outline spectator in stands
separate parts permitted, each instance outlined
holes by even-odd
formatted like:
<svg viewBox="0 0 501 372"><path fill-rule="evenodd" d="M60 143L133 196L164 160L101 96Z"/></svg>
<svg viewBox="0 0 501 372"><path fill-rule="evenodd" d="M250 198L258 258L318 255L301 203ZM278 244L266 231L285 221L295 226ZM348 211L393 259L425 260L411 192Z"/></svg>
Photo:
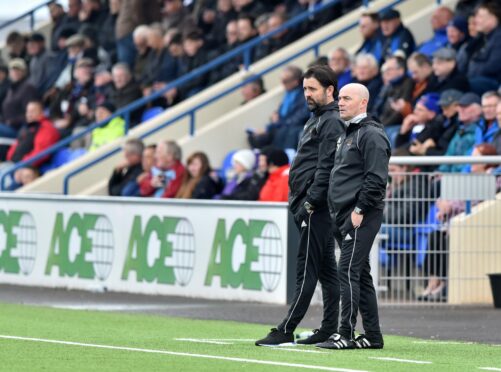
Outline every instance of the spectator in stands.
<svg viewBox="0 0 501 372"><path fill-rule="evenodd" d="M254 27L254 18L247 14L240 14L237 21L238 31L238 40L240 45L244 44L256 36L257 31Z"/></svg>
<svg viewBox="0 0 501 372"><path fill-rule="evenodd" d="M135 30L146 25L156 22L160 22L161 18L161 11L160 2L156 0L149 1L147 6L140 0L120 0L120 6L116 22L114 35L116 39L117 57L119 62L127 63L131 69L135 68L136 56L136 50L140 53L145 51L146 47L146 42L143 47L137 49ZM140 77L142 73L139 73L136 78Z"/></svg>
<svg viewBox="0 0 501 372"><path fill-rule="evenodd" d="M269 40L268 50L268 54L271 54L289 44L295 40L293 33L287 29L283 30L284 31L279 32L272 36ZM282 27L287 20L287 18L285 14L279 12L275 12L269 17L268 22L268 32L272 32Z"/></svg>
<svg viewBox="0 0 501 372"><path fill-rule="evenodd" d="M256 18L254 25L255 29L256 29L259 36L264 36L269 30L268 22L271 15L272 14L266 13L265 13Z"/></svg>
<svg viewBox="0 0 501 372"><path fill-rule="evenodd" d="M26 107L26 125L22 126L17 136L16 140L9 149L7 156L7 160L15 163L27 160L33 157L54 144L58 141L60 137L58 132L53 126L51 122L44 116L42 103L40 101L30 100ZM48 160L48 157L44 157L32 163L32 165L38 167ZM16 174L13 178L17 179Z"/></svg>
<svg viewBox="0 0 501 372"><path fill-rule="evenodd" d="M337 47L329 53L329 66L335 73L337 77L338 83L338 90L342 88L345 85L349 83L353 80L351 73L351 57L347 50L341 47Z"/></svg>
<svg viewBox="0 0 501 372"><path fill-rule="evenodd" d="M57 51L62 49L58 44L59 37L61 32L64 28L69 29L76 33L79 27L79 25L73 30L70 24L69 28L67 22L67 18L63 8L60 4L51 1L48 5L50 15L52 23L51 32L51 43L50 47L52 51Z"/></svg>
<svg viewBox="0 0 501 372"><path fill-rule="evenodd" d="M236 47L239 43L238 35L238 24L237 20L232 20L227 23L226 29L226 43L220 44L219 49L213 52L210 58L214 58L220 55L224 54L229 51ZM213 70L210 75L210 84L214 84L223 79L238 71L240 63L240 58L235 58L228 63L224 64L218 68Z"/></svg>
<svg viewBox="0 0 501 372"><path fill-rule="evenodd" d="M102 28L99 33L96 41L97 45L107 52L110 59L110 63L115 63L117 60L117 53L116 48L117 44L115 35L116 23L118 18L118 14L120 7L121 0L109 0L109 10L105 19L103 23ZM132 35L131 35L130 42L133 50ZM131 65L132 67L133 60L132 58Z"/></svg>
<svg viewBox="0 0 501 372"><path fill-rule="evenodd" d="M7 35L6 42L7 52L10 60L15 59L22 59L26 62L28 58L26 48L26 38L17 31L13 31Z"/></svg>
<svg viewBox="0 0 501 372"><path fill-rule="evenodd" d="M74 128L87 126L91 121L93 117L95 105L94 68L93 60L86 58L82 58L76 64L74 72L74 81L69 83L59 94L57 98L52 104L50 108L51 117L56 118L54 121L55 127L60 131L62 138L71 134Z"/></svg>
<svg viewBox="0 0 501 372"><path fill-rule="evenodd" d="M375 100L373 108L373 114L380 119L381 123L386 127L400 125L403 119L403 115L399 110L395 110L392 106L393 103L400 99L407 102L411 101L413 87L413 83L412 79L406 76L406 67L405 60L399 57L390 57L383 65L381 69L384 85L379 94ZM398 126L397 129L392 129L398 131Z"/></svg>
<svg viewBox="0 0 501 372"><path fill-rule="evenodd" d="M83 0L82 3L83 5L81 10L79 13L79 20L84 24L89 24L97 30L101 30L104 23L107 17L107 12L102 3L101 0Z"/></svg>
<svg viewBox="0 0 501 372"><path fill-rule="evenodd" d="M256 77L255 79L245 84L241 89L241 93L243 100L241 104L243 105L249 102L255 98L259 96L265 92L264 88L264 84L262 78L260 77Z"/></svg>
<svg viewBox="0 0 501 372"><path fill-rule="evenodd" d="M458 52L461 47L469 38L468 27L468 23L466 18L460 16L456 16L449 22L446 29L447 33L447 47L452 48Z"/></svg>
<svg viewBox="0 0 501 372"><path fill-rule="evenodd" d="M276 147L283 149L291 148L296 149L298 143L299 137L302 132L305 121L309 118L310 114L307 108L302 89L302 72L300 68L290 65L285 68L281 74L281 81L285 91L284 97L277 111L272 114L270 119L270 123L264 131L257 131L251 130L248 138L250 145L255 148L261 148L272 144Z"/></svg>
<svg viewBox="0 0 501 372"><path fill-rule="evenodd" d="M204 40L203 36L199 30L193 30L183 37L183 42L184 56L181 61L181 73L184 74L188 73L204 65L207 61L207 51L204 44ZM207 85L209 76L207 73L201 75L196 78L192 78L188 83L182 85L179 94L181 100L192 96L204 89Z"/></svg>
<svg viewBox="0 0 501 372"><path fill-rule="evenodd" d="M418 52L423 54L429 57L431 57L435 51L443 47L448 43L447 32L447 26L454 16L453 11L449 8L445 6L440 6L433 11L431 18L431 26L434 33L433 37L428 40L424 41L418 49Z"/></svg>
<svg viewBox="0 0 501 372"><path fill-rule="evenodd" d="M19 188L27 185L31 183L37 179L40 175L39 170L35 167L31 166L27 166L19 169L15 174L14 180L7 190L13 191Z"/></svg>
<svg viewBox="0 0 501 372"><path fill-rule="evenodd" d="M23 59L17 58L9 61L9 73L10 85L5 98L2 103L2 119L0 122L0 137L16 138L21 127L25 122L25 116L27 103L38 98L38 93L35 87L29 82L26 62Z"/></svg>
<svg viewBox="0 0 501 372"><path fill-rule="evenodd" d="M399 11L392 9L386 9L379 14L382 37L382 58L386 59L390 56L394 55L395 52L402 51L406 57L409 57L415 48L415 42L412 33L402 24Z"/></svg>
<svg viewBox="0 0 501 372"><path fill-rule="evenodd" d="M409 152L414 155L441 156L445 153L449 144L459 127L458 110L458 102L464 93L456 90L445 90L440 96L438 103L440 106L444 120L442 124L442 128L437 128L439 133L435 137L431 137L426 139L418 138L413 142L409 148Z"/></svg>
<svg viewBox="0 0 501 372"><path fill-rule="evenodd" d="M84 56L92 59L96 67L100 69L110 69L112 64L111 59L110 52L115 52L112 50L108 51L99 45L99 32L93 27L86 24L80 28L79 34L84 38Z"/></svg>
<svg viewBox="0 0 501 372"><path fill-rule="evenodd" d="M434 84L434 91L440 93L446 90L453 89L463 92L469 91L469 83L466 77L458 71L457 67L456 58L457 54L455 50L451 48L442 48L433 53L433 60L432 67L436 80Z"/></svg>
<svg viewBox="0 0 501 372"><path fill-rule="evenodd" d="M162 21L162 25L164 30L168 30L172 28L176 28L181 34L188 32L196 27L195 21L194 20L188 9L183 6L183 0L164 0L163 16Z"/></svg>
<svg viewBox="0 0 501 372"><path fill-rule="evenodd" d="M105 102L111 99L108 98L111 97L113 90L113 85L112 74L108 70L102 69L96 69L94 76L95 100L96 106Z"/></svg>
<svg viewBox="0 0 501 372"><path fill-rule="evenodd" d="M229 200L258 200L259 193L265 181L264 177L253 171L256 161L256 156L252 150L244 149L236 152L232 158L233 176L227 180L226 184L221 194L215 198Z"/></svg>
<svg viewBox="0 0 501 372"><path fill-rule="evenodd" d="M475 131L482 114L482 110L480 97L474 93L469 92L464 94L458 101L459 109L459 119L461 124L459 129L457 130L448 147L445 156L465 156L471 154L475 140ZM447 165L443 164L437 169L441 172L461 172L463 165Z"/></svg>
<svg viewBox="0 0 501 372"><path fill-rule="evenodd" d="M212 171L207 155L202 152L195 152L187 158L187 170L184 175L183 181L179 190L176 195L176 198L189 199L211 199L220 192L222 187L220 180Z"/></svg>
<svg viewBox="0 0 501 372"><path fill-rule="evenodd" d="M123 151L124 158L122 162L115 167L108 183L108 195L113 196L138 196L130 191L138 189L136 181L137 177L143 172L142 163L142 156L144 149L144 144L140 139L132 138L127 140L124 146Z"/></svg>
<svg viewBox="0 0 501 372"><path fill-rule="evenodd" d="M501 130L498 130L496 134L494 136L492 143L495 147L498 154L501 154ZM501 121L501 101L497 104L496 111L496 115L498 126L500 125Z"/></svg>
<svg viewBox="0 0 501 372"><path fill-rule="evenodd" d="M259 201L278 202L288 202L288 195L289 187L288 189L289 173L289 160L287 154L281 149L272 147L263 149L261 153L266 157L268 176L266 181L259 193Z"/></svg>
<svg viewBox="0 0 501 372"><path fill-rule="evenodd" d="M179 62L174 58L173 58L168 49L164 46L163 39L163 30L159 24L156 24L149 27L148 38L147 36L148 46L151 50L148 55L148 58L144 69L142 78L139 80L144 87L153 87L158 83L167 83L175 79L179 73Z"/></svg>
<svg viewBox="0 0 501 372"><path fill-rule="evenodd" d="M134 56L135 54L134 64L130 64L134 66L134 77L137 82L141 83L141 79L146 75L146 67L148 63L149 57L151 50L148 45L148 41L149 27L145 25L140 25L134 29L133 36L133 41L135 49ZM118 49L123 48L118 46L117 46ZM117 52L120 53L126 53L124 52ZM121 58L125 60L125 57Z"/></svg>
<svg viewBox="0 0 501 372"><path fill-rule="evenodd" d="M501 5L496 1L490 1L482 4L477 8L475 15L475 23L477 30L480 34L475 43L468 66L467 74L473 91L479 94L483 93L489 90L496 90L501 82L501 70L498 63L501 59Z"/></svg>
<svg viewBox="0 0 501 372"><path fill-rule="evenodd" d="M9 72L8 67L2 64L0 64L0 119L2 116L2 104L6 96L9 89L10 83L8 76L9 78Z"/></svg>
<svg viewBox="0 0 501 372"><path fill-rule="evenodd" d="M217 48L225 44L233 45L237 40L237 26L236 22L237 14L233 8L231 0L218 0L214 19L212 27L208 35L207 39L210 43L212 49ZM228 33L228 25L232 22L234 22L231 30L231 34ZM229 42L228 38L232 38L233 42Z"/></svg>
<svg viewBox="0 0 501 372"><path fill-rule="evenodd" d="M155 165L151 170L150 174L142 179L140 183L140 192L141 196L150 196L166 198L173 198L178 192L183 180L185 169L181 162L182 155L181 148L173 141L161 141L157 146L155 152Z"/></svg>
<svg viewBox="0 0 501 372"><path fill-rule="evenodd" d="M443 119L440 114L441 110L438 103L440 98L439 94L435 93L429 93L422 96L416 104L413 113L405 117L395 141L396 148L403 147L407 149L415 144L418 147L430 139L436 142L440 136L443 130Z"/></svg>
<svg viewBox="0 0 501 372"><path fill-rule="evenodd" d="M312 14L313 11L317 9L325 3L325 1L313 0L299 0L295 1L284 2L290 9L289 15L292 18L309 10L310 14L307 20L300 24L295 33L299 38L319 28L340 17L343 13L343 6L342 2L339 2L330 6L322 11Z"/></svg>
<svg viewBox="0 0 501 372"><path fill-rule="evenodd" d="M493 143L495 136L499 130L499 123L497 120L497 107L500 101L500 98L497 92L493 91L488 91L481 96L481 101L483 116L479 122L476 129L475 134L475 145L479 145L483 143Z"/></svg>
<svg viewBox="0 0 501 372"><path fill-rule="evenodd" d="M155 161L156 144L150 144L144 148L142 155L142 172L135 180L135 182L131 181L124 192L128 196L152 196L150 195L142 195L140 187L141 182L149 176L154 165Z"/></svg>
<svg viewBox="0 0 501 372"><path fill-rule="evenodd" d="M383 85L383 82L379 73L379 67L376 58L371 54L359 53L355 58L354 66L353 68L354 82L362 84L369 90L370 98L368 105L368 112L372 111L375 99L378 95Z"/></svg>
<svg viewBox="0 0 501 372"><path fill-rule="evenodd" d="M27 53L30 59L29 68L30 74L29 81L37 90L41 96L49 87L47 86L48 80L48 73L51 69L50 65L51 61L49 54L45 48L45 37L40 33L34 33L28 37L27 46Z"/></svg>
<svg viewBox="0 0 501 372"><path fill-rule="evenodd" d="M93 130L91 136L91 143L89 151L94 151L100 147L112 142L116 139L121 138L125 133L125 128L126 124L124 119L119 116L112 118L105 126ZM96 122L101 122L105 121L116 111L116 107L111 102L104 102L96 107L95 112L95 118Z"/></svg>
<svg viewBox="0 0 501 372"><path fill-rule="evenodd" d="M361 53L366 54L371 54L377 59L375 60L379 62L383 60L382 49L382 37L380 27L380 22L378 13L363 13L359 21L359 29L364 41L360 48L357 50L356 55Z"/></svg>
<svg viewBox="0 0 501 372"><path fill-rule="evenodd" d="M141 89L134 79L129 66L125 63L118 63L113 66L112 71L113 87L109 97L110 102L118 109L124 107L142 97ZM140 121L141 109L138 109L133 112L131 116L131 122L135 124Z"/></svg>
<svg viewBox="0 0 501 372"><path fill-rule="evenodd" d="M267 9L263 2L255 0L233 0L233 6L235 10L239 15L243 14L247 14L254 18L254 19L260 15L265 13L270 9Z"/></svg>

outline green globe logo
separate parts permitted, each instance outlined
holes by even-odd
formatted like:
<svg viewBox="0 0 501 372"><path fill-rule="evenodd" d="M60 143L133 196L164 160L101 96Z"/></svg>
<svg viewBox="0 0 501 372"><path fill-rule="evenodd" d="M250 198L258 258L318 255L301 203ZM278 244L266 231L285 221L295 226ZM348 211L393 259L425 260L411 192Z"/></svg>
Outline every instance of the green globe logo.
<svg viewBox="0 0 501 372"><path fill-rule="evenodd" d="M190 222L186 219L180 219L175 229L175 232L168 235L168 240L172 245L173 249L172 257L174 262L173 267L177 283L182 286L186 286L190 281L193 274L195 263L195 243L194 230Z"/></svg>
<svg viewBox="0 0 501 372"><path fill-rule="evenodd" d="M283 261L282 241L279 229L275 223L271 222L267 222L262 229L260 238L254 238L254 244L259 247L259 259L257 271L260 273L263 289L269 292L273 292L277 287L279 283L282 271Z"/></svg>
<svg viewBox="0 0 501 372"><path fill-rule="evenodd" d="M37 235L36 226L32 215L26 212L22 212L18 224L11 229L16 238L16 243L11 251L11 255L13 258L17 258L20 270L24 275L28 275L33 271L37 250ZM7 247L7 235L4 230L2 225L0 225L0 241L1 247Z"/></svg>

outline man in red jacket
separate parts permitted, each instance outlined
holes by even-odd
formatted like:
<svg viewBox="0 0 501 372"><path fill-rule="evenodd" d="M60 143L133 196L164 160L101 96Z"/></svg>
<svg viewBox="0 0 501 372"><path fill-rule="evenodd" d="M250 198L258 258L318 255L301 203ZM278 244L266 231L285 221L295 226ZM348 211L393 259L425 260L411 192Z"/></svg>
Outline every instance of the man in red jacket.
<svg viewBox="0 0 501 372"><path fill-rule="evenodd" d="M180 148L175 141L162 141L157 146L155 153L155 167L153 167L149 175L144 178L140 183L140 192L141 196L150 196L166 198L174 198L181 185L184 175L185 169L181 162L182 153Z"/></svg>
<svg viewBox="0 0 501 372"><path fill-rule="evenodd" d="M29 159L58 142L60 138L60 134L54 127L51 121L44 116L43 111L43 104L39 101L31 101L27 103L26 114L26 125L21 128L19 132L16 140L9 149L7 155L7 160L15 163ZM48 160L50 156L46 156L33 162L32 166L38 167Z"/></svg>
<svg viewBox="0 0 501 372"><path fill-rule="evenodd" d="M288 201L288 193L289 167L290 169L288 155L282 150L277 148L268 148L262 150L262 156L265 156L267 160L269 177L259 193L259 201L286 202Z"/></svg>

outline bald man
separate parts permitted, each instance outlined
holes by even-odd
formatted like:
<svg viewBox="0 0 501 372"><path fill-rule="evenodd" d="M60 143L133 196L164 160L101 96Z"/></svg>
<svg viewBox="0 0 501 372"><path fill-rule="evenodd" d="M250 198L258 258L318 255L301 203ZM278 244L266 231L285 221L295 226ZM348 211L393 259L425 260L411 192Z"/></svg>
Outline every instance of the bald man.
<svg viewBox="0 0 501 372"><path fill-rule="evenodd" d="M333 349L345 349L364 348L379 349L383 348L383 339L379 324L377 300L372 278L370 272L369 256L372 245L382 223L385 192L387 182L390 151L390 144L382 125L366 115L369 96L367 88L360 84L347 84L339 91L339 110L341 119L345 122L346 132L338 139L334 165L330 178L328 197L329 207L334 226L334 235L341 249L341 254L338 267L341 297L341 321L338 333L331 336L326 342L317 344L318 347ZM359 304L365 334L355 338L355 328Z"/></svg>

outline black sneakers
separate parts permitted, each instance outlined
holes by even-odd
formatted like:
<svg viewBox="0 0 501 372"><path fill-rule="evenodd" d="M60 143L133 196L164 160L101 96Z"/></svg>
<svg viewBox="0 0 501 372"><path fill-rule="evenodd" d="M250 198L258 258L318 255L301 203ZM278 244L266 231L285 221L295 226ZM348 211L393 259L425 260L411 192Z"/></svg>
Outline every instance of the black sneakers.
<svg viewBox="0 0 501 372"><path fill-rule="evenodd" d="M357 344L352 340L348 339L337 333L335 333L329 337L327 341L320 343L316 344L316 347L327 349L355 349L357 348Z"/></svg>
<svg viewBox="0 0 501 372"><path fill-rule="evenodd" d="M384 343L382 340L378 342L370 341L366 336L362 334L355 339L355 343L358 349L383 349L384 345Z"/></svg>
<svg viewBox="0 0 501 372"><path fill-rule="evenodd" d="M330 335L330 333L328 333L322 330L316 329L314 329L312 335L304 339L300 339L296 341L297 344L308 345L310 345L320 343L327 341Z"/></svg>
<svg viewBox="0 0 501 372"><path fill-rule="evenodd" d="M256 341L255 344L257 346L275 346L286 343L294 343L294 333L285 333L275 328L272 328L270 333L264 338Z"/></svg>

